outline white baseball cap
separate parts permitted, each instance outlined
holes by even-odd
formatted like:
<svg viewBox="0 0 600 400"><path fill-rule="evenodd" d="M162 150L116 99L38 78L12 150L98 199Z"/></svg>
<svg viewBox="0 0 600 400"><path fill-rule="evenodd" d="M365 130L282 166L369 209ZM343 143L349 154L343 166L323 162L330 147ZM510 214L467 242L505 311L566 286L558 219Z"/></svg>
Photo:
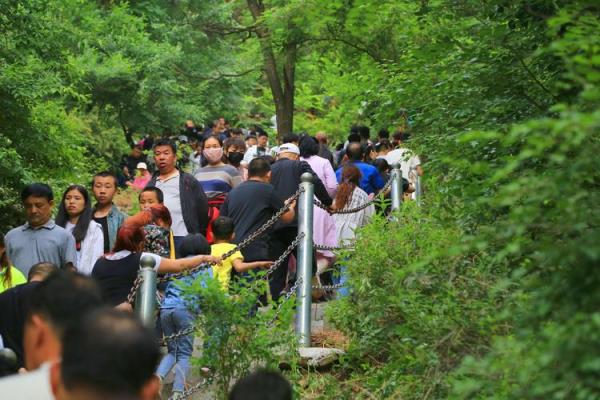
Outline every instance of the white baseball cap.
<svg viewBox="0 0 600 400"><path fill-rule="evenodd" d="M139 162L136 167L136 169L146 169L147 171L148 167L147 169L147 164L143 162Z"/></svg>
<svg viewBox="0 0 600 400"><path fill-rule="evenodd" d="M292 143L286 143L281 145L280 145L278 149L278 154L285 153L292 153L300 156L300 152L299 147Z"/></svg>

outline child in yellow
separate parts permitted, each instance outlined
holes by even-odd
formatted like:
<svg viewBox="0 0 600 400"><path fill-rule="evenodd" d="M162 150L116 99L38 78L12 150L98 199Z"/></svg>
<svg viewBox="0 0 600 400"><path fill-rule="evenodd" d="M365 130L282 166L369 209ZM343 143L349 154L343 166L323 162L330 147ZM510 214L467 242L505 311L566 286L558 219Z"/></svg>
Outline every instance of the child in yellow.
<svg viewBox="0 0 600 400"><path fill-rule="evenodd" d="M228 292L232 269L239 273L245 272L252 269L259 268L269 268L274 263L271 261L266 261L244 262L242 253L237 250L234 254L222 260L221 264L213 266L213 277L219 280L224 291ZM212 223L212 227L214 238L214 243L211 247L211 256L220 257L235 248L235 244L230 243L234 237L234 224L231 218L220 216Z"/></svg>

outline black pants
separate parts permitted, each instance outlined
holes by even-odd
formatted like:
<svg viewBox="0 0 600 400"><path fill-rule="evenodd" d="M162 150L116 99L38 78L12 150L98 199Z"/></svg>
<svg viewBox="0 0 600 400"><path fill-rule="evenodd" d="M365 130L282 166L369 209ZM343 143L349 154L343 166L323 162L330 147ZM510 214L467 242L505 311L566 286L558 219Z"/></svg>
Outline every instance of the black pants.
<svg viewBox="0 0 600 400"><path fill-rule="evenodd" d="M297 227L285 227L272 232L270 236L269 250L272 260L277 260L294 240L298 233ZM269 282L271 297L275 300L279 299L281 293L285 288L288 281L292 283L296 281L296 276L290 276L288 280L288 267L289 255L273 272L270 277ZM313 253L312 273L315 274L316 270L316 258L314 252ZM297 258L297 246L292 253Z"/></svg>

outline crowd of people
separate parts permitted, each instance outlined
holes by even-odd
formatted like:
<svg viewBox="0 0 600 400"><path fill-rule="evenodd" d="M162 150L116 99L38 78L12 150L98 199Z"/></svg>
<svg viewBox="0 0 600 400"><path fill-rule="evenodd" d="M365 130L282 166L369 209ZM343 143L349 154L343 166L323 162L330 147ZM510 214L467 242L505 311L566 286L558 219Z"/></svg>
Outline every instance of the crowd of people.
<svg viewBox="0 0 600 400"><path fill-rule="evenodd" d="M200 271L172 281L163 287L158 322L165 335L191 327L194 308L184 299L179 280L192 280L202 273L218 280L224 292L229 290L231 279L252 279L248 271L270 268L296 238L298 227L295 198L303 173L312 174L316 199L325 207L314 209L314 242L331 248L353 242L358 228L366 224L376 211L374 204L354 213L331 213L365 204L384 189L394 163L402 164L403 190L410 199L416 177L423 173L419 158L406 148L407 133L397 132L392 137L384 128L372 139L368 126L352 127L347 140L330 150L326 133L285 135L271 148L268 133L258 127L249 130L233 129L221 118L202 131L189 120L185 125L184 136L175 139L187 142L193 151L179 158L175 140L145 136L121 162L117 175L107 171L94 174L90 187L74 184L66 188L56 205L52 188L44 183L31 183L20 194L27 222L0 236L0 344L16 352L15 368L25 368L28 373L0 381L0 390L23 391L25 399L34 390L45 393L34 398L99 398L107 390L149 399L162 379L175 368L174 393L184 392L193 345L191 336L183 336L168 343L168 353L159 363L159 354L151 334L129 315L132 308L128 296L136 278L142 257L150 257L158 274L174 273L212 262L212 270ZM269 274L270 299L278 300L295 281L295 256L293 252ZM323 278L344 281L344 270L337 265L334 252L318 249L313 270ZM128 217L113 203L120 186L137 191L140 212ZM231 255L239 243L249 238L282 208L287 208L274 226ZM120 370L131 379L116 378ZM95 353L77 358L78 351ZM118 350L108 348L114 339ZM137 349L124 348L125 344L136 345ZM105 366L112 372L102 377Z"/></svg>

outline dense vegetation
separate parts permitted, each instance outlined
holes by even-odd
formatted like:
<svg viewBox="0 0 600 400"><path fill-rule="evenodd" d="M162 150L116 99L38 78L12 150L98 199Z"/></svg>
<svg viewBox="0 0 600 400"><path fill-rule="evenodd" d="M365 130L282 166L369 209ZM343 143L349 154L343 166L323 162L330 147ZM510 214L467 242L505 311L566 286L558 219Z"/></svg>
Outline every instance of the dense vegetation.
<svg viewBox="0 0 600 400"><path fill-rule="evenodd" d="M35 179L50 181L58 190L70 181L85 181L91 172L111 165L133 136L174 132L186 117L205 122L221 114L240 124L267 121L277 113L279 131L324 130L340 140L352 123L366 123L373 128L410 129L414 139L412 145L426 162L426 197L423 207L405 206L399 225L379 219L362 231L358 249L348 263L355 295L332 306L332 317L351 342L348 355L332 375L312 375L305 392L333 398L408 398L600 399L600 351L596 333L600 327L599 221L600 43L600 8L596 1L499 0L479 1L338 0L192 1L100 1L0 0L0 210L3 229L19 221L14 202L20 185Z"/></svg>

